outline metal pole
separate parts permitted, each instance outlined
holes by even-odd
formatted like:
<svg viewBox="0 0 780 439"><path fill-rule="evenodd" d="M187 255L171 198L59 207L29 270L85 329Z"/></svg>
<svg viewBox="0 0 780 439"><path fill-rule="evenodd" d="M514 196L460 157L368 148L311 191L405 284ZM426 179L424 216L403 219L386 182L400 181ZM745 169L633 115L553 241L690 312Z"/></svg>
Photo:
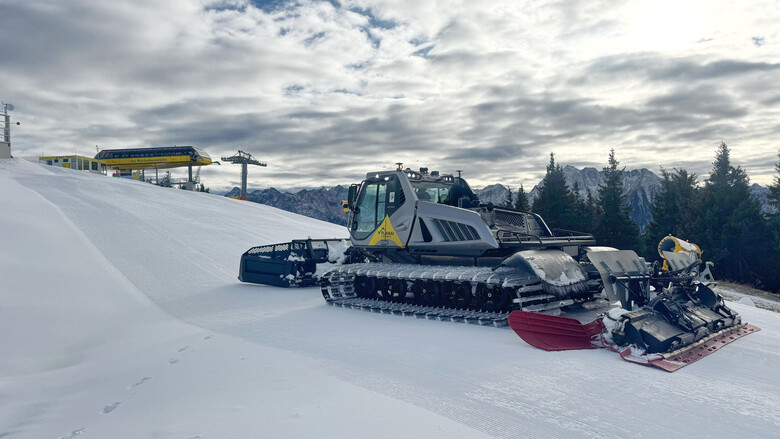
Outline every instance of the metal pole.
<svg viewBox="0 0 780 439"><path fill-rule="evenodd" d="M222 157L222 160L231 162L232 163L242 165L241 180L241 189L239 198L243 199L247 199L247 178L248 170L247 168L248 164L258 165L263 167L268 166L264 163L260 162L256 160L249 154L239 150L236 155L229 157Z"/></svg>
<svg viewBox="0 0 780 439"><path fill-rule="evenodd" d="M242 179L241 184L242 182L241 193L241 197L246 197L247 195L247 164L246 162L242 162Z"/></svg>
<svg viewBox="0 0 780 439"><path fill-rule="evenodd" d="M3 104L3 124L2 137L0 137L0 159L5 158L11 158L10 147L10 118L8 113L9 109L8 104Z"/></svg>

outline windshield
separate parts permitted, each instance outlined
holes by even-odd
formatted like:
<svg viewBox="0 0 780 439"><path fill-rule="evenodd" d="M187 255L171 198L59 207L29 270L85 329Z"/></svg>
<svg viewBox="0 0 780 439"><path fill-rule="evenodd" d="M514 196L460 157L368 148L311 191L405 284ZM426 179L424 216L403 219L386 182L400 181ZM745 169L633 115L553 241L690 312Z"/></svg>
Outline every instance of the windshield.
<svg viewBox="0 0 780 439"><path fill-rule="evenodd" d="M210 156L203 150L199 148L194 148L197 154L198 155L199 155L203 158L211 159L210 158Z"/></svg>
<svg viewBox="0 0 780 439"><path fill-rule="evenodd" d="M380 226L386 217L391 216L404 202L405 198L396 176L392 175L380 180L371 179L365 181L359 191L358 198L356 202L352 222L352 238L359 240L366 239Z"/></svg>
<svg viewBox="0 0 780 439"><path fill-rule="evenodd" d="M418 199L422 201L428 201L443 204L448 204L450 201L450 192L451 186L440 182L422 181L410 181L411 184L414 189Z"/></svg>

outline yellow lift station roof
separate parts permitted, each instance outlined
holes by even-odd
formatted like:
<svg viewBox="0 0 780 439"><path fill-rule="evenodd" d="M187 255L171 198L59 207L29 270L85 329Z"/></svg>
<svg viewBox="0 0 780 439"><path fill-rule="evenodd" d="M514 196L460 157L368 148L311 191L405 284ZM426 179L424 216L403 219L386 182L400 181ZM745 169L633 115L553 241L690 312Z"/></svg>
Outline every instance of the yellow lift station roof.
<svg viewBox="0 0 780 439"><path fill-rule="evenodd" d="M105 163L109 168L118 169L137 169L156 168L160 169L190 166L199 166L210 165L212 161L209 155L201 149L190 146L175 146L171 147L159 147L105 150L99 152L94 158Z"/></svg>

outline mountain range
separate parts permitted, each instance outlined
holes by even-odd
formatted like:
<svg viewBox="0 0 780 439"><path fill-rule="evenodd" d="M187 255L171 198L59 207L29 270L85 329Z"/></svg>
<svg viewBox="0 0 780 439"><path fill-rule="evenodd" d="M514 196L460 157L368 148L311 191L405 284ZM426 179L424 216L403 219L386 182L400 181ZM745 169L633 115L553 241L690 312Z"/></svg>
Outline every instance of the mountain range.
<svg viewBox="0 0 780 439"><path fill-rule="evenodd" d="M282 192L272 187L267 189L257 190L247 193L247 200L258 203L272 206L287 211L318 219L336 224L346 225L347 216L342 207L342 201L348 197L348 189L340 185L330 188L323 187L316 189L303 189L296 192ZM236 186L224 196L231 197L239 197L240 189Z"/></svg>
<svg viewBox="0 0 780 439"><path fill-rule="evenodd" d="M251 191L246 195L249 201L264 204L336 224L346 225L347 217L342 208L342 201L347 198L348 190L346 186L339 185L331 188L304 189L296 192L282 192L274 188ZM662 179L650 170L644 168L636 170L626 170L623 174L623 183L632 218L643 231L653 218L650 209L655 196L661 188ZM567 165L563 170L568 186L573 187L576 181L581 196L586 199L588 192L597 199L598 187L604 183L604 172L591 167L580 169ZM510 189L502 184L494 184L474 190L482 203L492 203L500 206L506 202ZM765 212L770 212L774 209L767 201L768 188L754 183L750 189L760 202ZM535 199L543 182L539 182L528 193L530 202ZM224 196L237 197L241 190L236 186ZM518 188L512 188L512 192L515 196Z"/></svg>
<svg viewBox="0 0 780 439"><path fill-rule="evenodd" d="M624 171L622 180L626 195L627 201L631 209L631 216L641 229L645 228L653 218L649 210L656 193L660 190L662 179L652 172L644 168L639 170ZM604 172L591 167L580 169L567 165L563 170L567 184L571 189L576 182L579 188L579 194L585 199L589 193L594 197L598 198L598 187L604 184ZM496 204L503 204L507 198L509 189L501 184L495 184L486 187L477 193L483 203L492 202ZM543 181L536 184L528 193L529 201L531 205L537 196L539 190L543 185ZM516 195L517 188L513 188L513 194Z"/></svg>

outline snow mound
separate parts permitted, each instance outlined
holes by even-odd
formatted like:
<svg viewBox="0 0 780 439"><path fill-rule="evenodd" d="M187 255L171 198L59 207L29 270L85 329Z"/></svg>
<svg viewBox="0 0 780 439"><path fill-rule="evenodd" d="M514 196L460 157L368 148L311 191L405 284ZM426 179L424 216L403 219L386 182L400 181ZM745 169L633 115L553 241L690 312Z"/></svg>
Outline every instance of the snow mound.
<svg viewBox="0 0 780 439"><path fill-rule="evenodd" d="M743 297L739 300L736 302L738 303L755 308L756 306L752 299L750 297L744 296L746 297Z"/></svg>

